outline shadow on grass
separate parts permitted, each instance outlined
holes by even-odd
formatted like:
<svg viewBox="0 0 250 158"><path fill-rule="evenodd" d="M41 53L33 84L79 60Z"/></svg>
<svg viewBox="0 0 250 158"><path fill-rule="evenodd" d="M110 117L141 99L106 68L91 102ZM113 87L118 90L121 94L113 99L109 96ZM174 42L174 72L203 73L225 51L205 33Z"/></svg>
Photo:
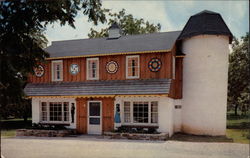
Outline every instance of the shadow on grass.
<svg viewBox="0 0 250 158"><path fill-rule="evenodd" d="M27 122L24 122L23 119L15 119L11 120L2 120L1 125L1 130L7 130L16 129L27 128L32 126L32 122L31 120L27 120Z"/></svg>

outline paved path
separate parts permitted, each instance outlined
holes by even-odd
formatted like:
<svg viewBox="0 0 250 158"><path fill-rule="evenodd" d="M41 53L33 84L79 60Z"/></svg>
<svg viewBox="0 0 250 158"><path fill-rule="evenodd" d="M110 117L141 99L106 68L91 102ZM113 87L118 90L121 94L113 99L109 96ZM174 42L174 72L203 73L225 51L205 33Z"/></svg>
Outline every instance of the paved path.
<svg viewBox="0 0 250 158"><path fill-rule="evenodd" d="M2 153L5 158L128 158L197 158L247 158L249 151L249 145L245 144L225 143L203 143L171 141L149 141L115 140L95 138L90 137L64 138L48 138L26 137L20 137L16 138L2 139Z"/></svg>

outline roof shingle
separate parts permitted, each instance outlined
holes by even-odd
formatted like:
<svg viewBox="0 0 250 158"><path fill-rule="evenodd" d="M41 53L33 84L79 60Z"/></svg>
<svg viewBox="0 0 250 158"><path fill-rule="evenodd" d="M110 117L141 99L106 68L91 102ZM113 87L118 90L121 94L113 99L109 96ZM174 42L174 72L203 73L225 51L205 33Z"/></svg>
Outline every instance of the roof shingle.
<svg viewBox="0 0 250 158"><path fill-rule="evenodd" d="M172 31L174 32L154 33L150 34L134 35L121 36L120 38L111 40L107 38L103 38L83 39L76 40L56 41L52 42L52 45L44 49L50 54L50 58L61 57L65 57L70 56L72 57L77 56L92 55L109 54L118 53L135 52L148 51L165 50L169 50L173 47L176 40L180 33L180 31Z"/></svg>
<svg viewBox="0 0 250 158"><path fill-rule="evenodd" d="M136 94L140 95L147 94L168 94L170 89L171 79L145 79L143 80L130 80L96 81L74 82L66 82L44 83L31 83L27 84L24 90L27 96L66 96L73 95L71 96L88 95L128 95Z"/></svg>

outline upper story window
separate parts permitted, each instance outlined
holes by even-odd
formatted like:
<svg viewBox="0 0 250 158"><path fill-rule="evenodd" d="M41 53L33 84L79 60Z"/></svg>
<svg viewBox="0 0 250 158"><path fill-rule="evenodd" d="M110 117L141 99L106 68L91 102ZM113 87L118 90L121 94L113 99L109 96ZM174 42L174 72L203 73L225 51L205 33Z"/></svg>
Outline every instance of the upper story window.
<svg viewBox="0 0 250 158"><path fill-rule="evenodd" d="M87 64L86 68L87 66L87 72L86 70L87 74L87 80L98 80L99 78L99 59L97 58L88 58L86 64Z"/></svg>
<svg viewBox="0 0 250 158"><path fill-rule="evenodd" d="M63 79L63 61L61 60L54 60L56 61L52 61L52 81L62 81Z"/></svg>
<svg viewBox="0 0 250 158"><path fill-rule="evenodd" d="M136 56L127 56L126 59L126 78L131 79L135 78L139 78L139 72L140 74L139 69L140 71L139 62L139 55L134 55Z"/></svg>

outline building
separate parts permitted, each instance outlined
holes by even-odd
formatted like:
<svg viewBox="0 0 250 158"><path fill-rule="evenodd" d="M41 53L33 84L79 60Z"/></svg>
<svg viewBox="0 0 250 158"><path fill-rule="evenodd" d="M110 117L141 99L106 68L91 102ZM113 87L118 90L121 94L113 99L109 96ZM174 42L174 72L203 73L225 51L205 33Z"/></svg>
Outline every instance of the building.
<svg viewBox="0 0 250 158"><path fill-rule="evenodd" d="M171 135L176 132L181 132L204 135L225 135L226 125L227 81L229 46L232 40L232 35L222 18L220 14L206 10L190 17L183 30L179 31L123 36L118 24L113 24L109 29L109 37L105 38L85 39L52 42L52 45L45 49L50 54L45 63L41 63L35 70L35 75L31 75L25 90L26 94L32 99L32 123L63 124L68 128L72 128L83 134L101 134L106 131L111 131L118 126L149 127L155 127L160 132L165 132ZM114 118L119 111L121 123L115 123Z"/></svg>

